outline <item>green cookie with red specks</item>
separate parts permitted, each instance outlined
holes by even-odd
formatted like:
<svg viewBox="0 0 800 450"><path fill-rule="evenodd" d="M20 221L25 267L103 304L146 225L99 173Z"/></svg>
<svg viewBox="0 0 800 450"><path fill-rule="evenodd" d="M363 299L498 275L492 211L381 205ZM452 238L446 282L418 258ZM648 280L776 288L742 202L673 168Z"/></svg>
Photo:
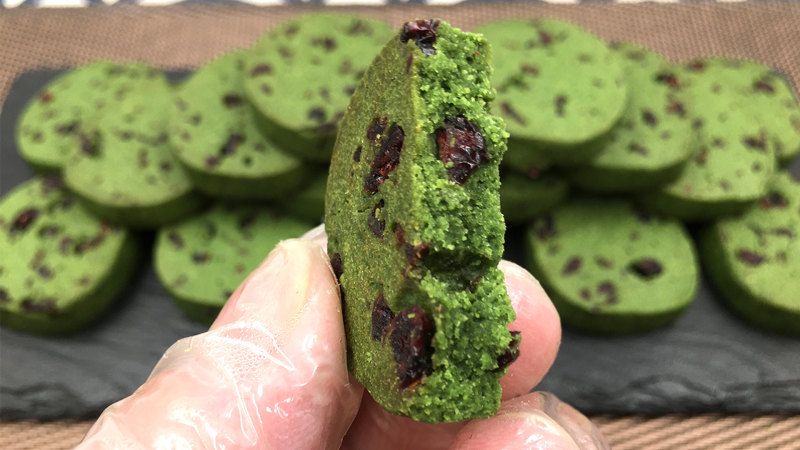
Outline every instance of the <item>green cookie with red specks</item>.
<svg viewBox="0 0 800 450"><path fill-rule="evenodd" d="M173 103L172 88L162 79L161 83L141 84L132 88L128 97L109 100L108 108L115 112L85 119L75 132L73 146L64 164L63 173L65 183L81 200L92 213L109 222L136 228L154 228L181 219L200 208L206 202L194 190L190 179L172 152L168 139L167 122Z"/></svg>
<svg viewBox="0 0 800 450"><path fill-rule="evenodd" d="M680 173L685 162L692 153L696 140L689 118L685 114L681 115L669 106L678 102L687 103L679 89L680 82L673 68L654 52L632 44L616 44L611 46L621 61L629 88L628 106L619 123L604 137L594 144L600 147L599 155L587 163L567 170L570 182L586 190L601 192L634 192L646 189L652 189L674 180Z"/></svg>
<svg viewBox="0 0 800 450"><path fill-rule="evenodd" d="M324 14L308 14L291 20L271 30L250 50L245 69L245 88L248 98L257 111L267 135L282 148L303 159L325 163L329 161L339 123L349 100L366 68L392 33L390 28L383 22L346 15Z"/></svg>
<svg viewBox="0 0 800 450"><path fill-rule="evenodd" d="M536 216L553 208L564 200L569 190L568 184L558 175L547 173L540 174L534 178L509 171L501 176L500 200L502 213L507 224L519 224L527 222Z"/></svg>
<svg viewBox="0 0 800 450"><path fill-rule="evenodd" d="M450 422L493 415L499 407L501 394L499 379L519 353L519 336L507 328L515 316L507 294L502 272L496 269L503 252L504 224L500 211L498 166L505 150L506 133L501 119L490 114L487 108L494 94L490 84L489 45L478 35L463 32L435 19L409 22L386 45L367 70L348 107L335 147L329 174L325 218L329 254L342 291L349 369L380 405L390 412L425 422Z"/></svg>
<svg viewBox="0 0 800 450"><path fill-rule="evenodd" d="M60 75L45 86L24 109L17 126L17 143L21 156L36 170L42 172L59 172L73 144L74 135L79 125L85 118L114 111L109 107L113 102L129 95L135 87L144 84L159 84L164 82L164 76L162 72L148 65L137 63L121 63L98 61L68 71Z"/></svg>
<svg viewBox="0 0 800 450"><path fill-rule="evenodd" d="M743 211L762 196L776 164L777 134L767 121L756 118L756 109L771 118L772 110L743 105L760 97L761 93L753 92L753 67L748 63L711 58L689 62L677 67L675 77L678 82L675 88L693 102L687 105L677 101L669 106L677 114L690 118L697 140L694 152L678 177L658 190L641 195L640 200L647 208L659 213L676 217L686 221L706 221Z"/></svg>
<svg viewBox="0 0 800 450"><path fill-rule="evenodd" d="M200 322L211 323L227 300L249 273L261 263L278 242L284 239L301 237L310 227L310 223L289 217L259 206L217 204L205 212L174 225L160 229L157 235L154 254L154 265L156 273L164 286L187 316Z"/></svg>
<svg viewBox="0 0 800 450"><path fill-rule="evenodd" d="M0 321L3 326L37 334L56 334L76 331L85 327L108 310L135 270L138 250L132 235L123 229L105 224L86 211L66 189L59 178L35 178L18 186L0 201Z"/></svg>
<svg viewBox="0 0 800 450"><path fill-rule="evenodd" d="M754 205L740 215L720 220L704 229L699 240L701 259L707 274L728 305L747 320L763 328L786 334L800 335L800 180L787 173L780 173L773 178L765 195Z"/></svg>
<svg viewBox="0 0 800 450"><path fill-rule="evenodd" d="M548 19L495 21L478 27L475 31L483 34L492 46L494 71L493 84L497 90L497 99L494 109L505 119L510 136L505 164L525 172L533 165L538 165L542 159L561 164L573 164L589 160L598 154L599 148L585 144L604 135L615 125L625 111L627 90L622 67L617 57L600 38L570 23Z"/></svg>
<svg viewBox="0 0 800 450"><path fill-rule="evenodd" d="M175 113L170 116L170 143L175 154L198 190L212 197L247 199L268 199L283 198L285 192L307 181L303 164L300 160L284 152L264 136L258 125L254 110L248 105L244 92L244 61L247 54L244 50L223 55L203 66L177 90Z"/></svg>
<svg viewBox="0 0 800 450"><path fill-rule="evenodd" d="M679 221L651 216L637 209L628 201L598 197L572 199L534 221L526 235L529 268L546 289L565 324L584 331L613 335L643 332L664 326L675 319L692 301L696 291L699 275L693 243Z"/></svg>

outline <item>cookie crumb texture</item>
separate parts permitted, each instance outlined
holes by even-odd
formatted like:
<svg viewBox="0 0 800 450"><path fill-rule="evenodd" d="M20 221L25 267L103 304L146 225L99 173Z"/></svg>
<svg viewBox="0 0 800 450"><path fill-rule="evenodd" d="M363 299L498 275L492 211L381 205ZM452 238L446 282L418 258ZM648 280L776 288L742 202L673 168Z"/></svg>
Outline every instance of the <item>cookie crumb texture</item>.
<svg viewBox="0 0 800 450"><path fill-rule="evenodd" d="M529 267L545 287L565 324L581 330L605 334L624 334L647 331L663 326L676 318L693 300L699 276L694 248L690 237L678 221L650 215L636 208L629 201L596 197L573 199L536 219L529 228L526 238Z"/></svg>
<svg viewBox="0 0 800 450"><path fill-rule="evenodd" d="M137 245L126 230L103 223L90 215L63 186L59 178L34 178L11 191L0 203L0 314L0 322L3 326L40 334L54 334L78 331L105 312L130 278L136 266Z"/></svg>
<svg viewBox="0 0 800 450"><path fill-rule="evenodd" d="M703 264L710 279L727 303L744 318L763 328L787 334L800 335L800 180L787 173L779 173L771 181L765 195L754 205L741 215L723 219L707 227L701 234L699 242Z"/></svg>
<svg viewBox="0 0 800 450"><path fill-rule="evenodd" d="M347 104L369 63L393 33L384 22L345 15L329 14L309 14L289 21L269 31L250 51L246 62L244 87L248 98L258 113L263 128L269 137L281 147L306 160L327 163L330 157L337 130Z"/></svg>
<svg viewBox="0 0 800 450"><path fill-rule="evenodd" d="M390 40L366 72L345 114L331 165L326 203L326 226L332 263L340 283L343 298L350 370L378 402L390 412L426 422L450 422L488 416L498 411L501 391L498 379L518 354L518 336L510 334L508 326L515 316L505 289L504 277L497 267L503 248L504 223L500 213L498 165L505 150L506 133L501 119L491 116L487 110L494 94L490 84L489 46L480 36L462 32L439 20L421 20L407 23L398 35Z"/></svg>
<svg viewBox="0 0 800 450"><path fill-rule="evenodd" d="M260 206L217 204L205 212L174 225L163 228L158 233L154 255L154 266L159 279L189 318L209 324L217 315L224 304L247 275L259 265L267 254L282 240L301 236L309 227L309 223L284 216Z"/></svg>

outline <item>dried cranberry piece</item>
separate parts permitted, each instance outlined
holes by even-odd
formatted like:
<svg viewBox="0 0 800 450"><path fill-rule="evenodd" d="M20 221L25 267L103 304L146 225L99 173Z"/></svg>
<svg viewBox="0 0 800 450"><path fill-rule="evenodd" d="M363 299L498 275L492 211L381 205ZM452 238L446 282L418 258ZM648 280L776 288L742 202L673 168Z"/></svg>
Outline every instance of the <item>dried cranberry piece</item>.
<svg viewBox="0 0 800 450"><path fill-rule="evenodd" d="M416 386L424 376L429 375L433 372L432 356L433 352L432 342L435 331L435 326L421 307L414 305L405 309L392 320L390 333L388 338L397 364L397 371L400 389L406 389Z"/></svg>
<svg viewBox="0 0 800 450"><path fill-rule="evenodd" d="M353 160L356 162L360 162L361 158L362 148L363 147L359 145L354 152L353 156Z"/></svg>
<svg viewBox="0 0 800 450"><path fill-rule="evenodd" d="M30 298L26 298L21 302L21 306L24 311L31 313L37 313L49 315L55 315L59 312L56 306L55 299L51 298L45 299L41 301L36 301Z"/></svg>
<svg viewBox="0 0 800 450"><path fill-rule="evenodd" d="M206 262L210 259L210 257L209 253L205 252L196 252L192 254L192 259L195 264L202 264Z"/></svg>
<svg viewBox="0 0 800 450"><path fill-rule="evenodd" d="M735 254L737 258L744 263L751 266L757 266L763 263L765 259L764 256L752 251L745 249L738 249Z"/></svg>
<svg viewBox="0 0 800 450"><path fill-rule="evenodd" d="M502 112L507 116L522 125L527 125L527 120L522 116L507 102L502 102L500 105Z"/></svg>
<svg viewBox="0 0 800 450"><path fill-rule="evenodd" d="M554 99L554 106L556 115L561 116L565 115L564 114L564 108L567 102L567 98L564 96L556 96Z"/></svg>
<svg viewBox="0 0 800 450"><path fill-rule="evenodd" d="M374 235L383 239L386 221L384 220L379 220L376 216L377 211L382 208L383 208L385 204L382 198L373 208L367 219L368 226Z"/></svg>
<svg viewBox="0 0 800 450"><path fill-rule="evenodd" d="M742 141L745 146L763 153L766 151L767 141L766 143L766 138L763 134L759 136L745 136Z"/></svg>
<svg viewBox="0 0 800 450"><path fill-rule="evenodd" d="M397 167L404 142L404 131L399 125L395 124L390 127L386 136L381 139L381 146L373 161L371 171L367 174L364 185L364 190L369 194L374 194L378 192L378 188L388 177L389 173Z"/></svg>
<svg viewBox="0 0 800 450"><path fill-rule="evenodd" d="M34 208L30 208L21 212L12 223L10 228L10 232L18 232L25 231L37 218L39 214L39 210Z"/></svg>
<svg viewBox="0 0 800 450"><path fill-rule="evenodd" d="M663 72L656 75L656 81L663 83L667 85L672 88L680 88L680 83L678 79L674 73L667 72Z"/></svg>
<svg viewBox="0 0 800 450"><path fill-rule="evenodd" d="M407 22L404 26L400 36L401 42L405 43L412 38L419 48L424 54L429 56L436 53L434 46L437 35L437 31L440 21L435 19L430 19L426 20L423 19L415 21Z"/></svg>
<svg viewBox="0 0 800 450"><path fill-rule="evenodd" d="M179 249L183 248L184 244L184 241L178 232L173 230L174 231L170 231L167 235L168 240L175 246L175 248Z"/></svg>
<svg viewBox="0 0 800 450"><path fill-rule="evenodd" d="M774 191L770 191L767 195L760 199L759 204L762 209L768 209L776 207L780 208L784 208L788 206L788 200L780 192Z"/></svg>
<svg viewBox="0 0 800 450"><path fill-rule="evenodd" d="M657 119L653 112L649 110L643 110L642 113L642 119L647 125L651 127L655 127L657 124Z"/></svg>
<svg viewBox="0 0 800 450"><path fill-rule="evenodd" d="M770 94L774 94L775 90L773 86L767 81L763 79L753 82L753 87L754 91L758 92L762 92Z"/></svg>
<svg viewBox="0 0 800 450"><path fill-rule="evenodd" d="M335 253L331 258L330 263L337 281L338 283L343 272L343 268L341 255L339 253Z"/></svg>
<svg viewBox="0 0 800 450"><path fill-rule="evenodd" d="M482 134L473 123L462 116L445 120L445 126L436 130L435 135L438 147L440 160L446 165L450 180L460 185L465 183L469 176L476 171L480 164L490 159Z"/></svg>
<svg viewBox="0 0 800 450"><path fill-rule="evenodd" d="M608 281L604 281L599 283L597 287L597 292L602 295L606 296L605 302L608 304L612 304L617 303L618 300L616 287L612 282Z"/></svg>
<svg viewBox="0 0 800 450"><path fill-rule="evenodd" d="M384 331L394 318L395 316L386 302L383 292L380 292L373 304L372 311L372 339L376 341L381 341Z"/></svg>
<svg viewBox="0 0 800 450"><path fill-rule="evenodd" d="M250 73L250 77L254 77L259 76L265 74L271 74L272 70L272 68L270 64L260 64L252 68Z"/></svg>
<svg viewBox="0 0 800 450"><path fill-rule="evenodd" d="M235 133L231 134L226 142L220 150L220 155L226 156L233 155L236 151L238 147L244 142L244 138L240 135Z"/></svg>
<svg viewBox="0 0 800 450"><path fill-rule="evenodd" d="M415 266L419 260L426 256L430 249L430 243L421 243L416 245L412 245L406 241L406 236L404 228L399 223L395 225L395 235L399 245L403 247L406 255L407 264L410 266Z"/></svg>
<svg viewBox="0 0 800 450"><path fill-rule="evenodd" d="M570 258L562 269L562 275L570 275L576 272L580 269L582 262L582 258L577 256L573 256L575 257Z"/></svg>
<svg viewBox="0 0 800 450"><path fill-rule="evenodd" d="M367 139L374 143L378 136L382 134L387 124L387 118L376 118L370 125L367 131L366 135Z"/></svg>
<svg viewBox="0 0 800 450"><path fill-rule="evenodd" d="M512 339L507 349L505 350L498 356L497 361L498 367L493 371L496 372L501 371L507 367L519 357L520 353L519 347L521 339L521 331L512 331L510 332Z"/></svg>
<svg viewBox="0 0 800 450"><path fill-rule="evenodd" d="M629 269L636 273L638 275L646 280L650 280L660 275L663 271L663 266L659 261L653 258L643 258L643 259L633 262L629 265Z"/></svg>
<svg viewBox="0 0 800 450"><path fill-rule="evenodd" d="M534 219L531 229L536 236L540 240L545 241L557 235L557 233L555 229L553 217L551 215L547 214Z"/></svg>
<svg viewBox="0 0 800 450"><path fill-rule="evenodd" d="M244 99L240 96L236 94L228 94L223 97L223 102L225 106L229 108L233 107L238 106L244 103Z"/></svg>

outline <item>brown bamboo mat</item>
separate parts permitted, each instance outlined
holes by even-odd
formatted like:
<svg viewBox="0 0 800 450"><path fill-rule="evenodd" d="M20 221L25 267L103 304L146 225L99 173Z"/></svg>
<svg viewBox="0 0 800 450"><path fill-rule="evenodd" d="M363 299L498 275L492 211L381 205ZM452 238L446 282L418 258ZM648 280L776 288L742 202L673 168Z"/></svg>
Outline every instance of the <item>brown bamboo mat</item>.
<svg viewBox="0 0 800 450"><path fill-rule="evenodd" d="M686 416L672 415L654 418L598 416L592 417L614 450L663 449L702 450L713 449L719 450L750 449L793 450L800 449L800 416L786 416L772 415L756 417L740 415L728 416L709 414L698 416ZM66 449L74 447L89 429L93 422L71 422L64 421L51 423L19 422L0 423L0 448L8 450L27 449L45 450Z"/></svg>
<svg viewBox="0 0 800 450"><path fill-rule="evenodd" d="M76 10L7 10L0 14L0 104L5 99L12 81L26 70L68 66L99 58L140 60L170 69L195 67L224 51L249 45L266 29L290 16L314 7L287 6L263 8L216 5L184 5L160 8L146 8L120 5L113 8L95 7ZM484 21L504 18L544 16L564 18L580 24L609 40L630 41L651 47L675 61L708 54L757 59L782 70L799 86L800 79L800 3L783 2L775 3L756 2L744 4L693 3L671 4L611 4L553 5L533 3L482 3L445 7L425 7L417 5L328 8L382 18L397 26L409 18L437 16L467 30ZM657 418L599 416L594 419L614 449L800 449L800 416L756 416L707 414L698 416L671 415ZM92 423L88 422L0 422L0 449L43 449L70 448L78 442Z"/></svg>

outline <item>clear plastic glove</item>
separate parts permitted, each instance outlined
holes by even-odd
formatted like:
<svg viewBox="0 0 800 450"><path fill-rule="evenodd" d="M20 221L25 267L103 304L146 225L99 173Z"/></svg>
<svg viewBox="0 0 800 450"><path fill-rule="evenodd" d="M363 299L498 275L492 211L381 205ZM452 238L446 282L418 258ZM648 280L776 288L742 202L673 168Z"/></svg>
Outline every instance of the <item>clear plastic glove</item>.
<svg viewBox="0 0 800 450"><path fill-rule="evenodd" d="M283 241L236 290L208 332L178 341L166 352L146 382L134 394L107 408L77 448L262 449L448 449L534 448L583 449L608 448L597 428L578 412L548 393L528 393L543 377L555 359L561 332L557 313L537 281L523 268L503 260L500 265L517 318L510 328L522 332L520 356L501 380L504 402L494 417L451 424L424 424L383 411L347 371L345 341L338 287L324 250L327 239L321 226L299 239Z"/></svg>

